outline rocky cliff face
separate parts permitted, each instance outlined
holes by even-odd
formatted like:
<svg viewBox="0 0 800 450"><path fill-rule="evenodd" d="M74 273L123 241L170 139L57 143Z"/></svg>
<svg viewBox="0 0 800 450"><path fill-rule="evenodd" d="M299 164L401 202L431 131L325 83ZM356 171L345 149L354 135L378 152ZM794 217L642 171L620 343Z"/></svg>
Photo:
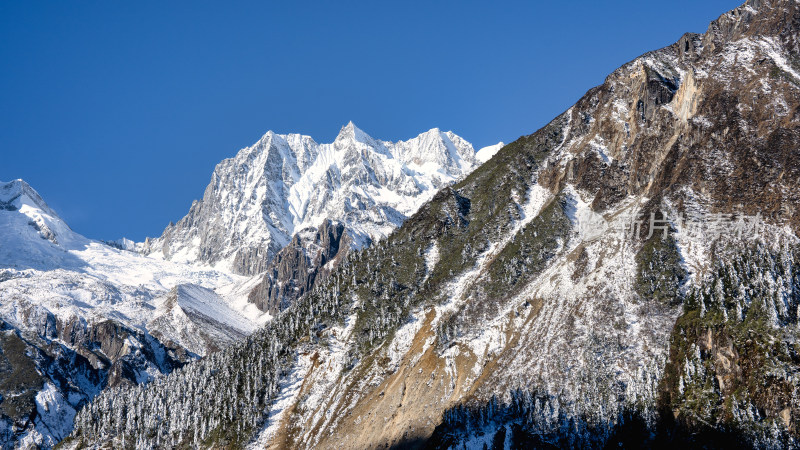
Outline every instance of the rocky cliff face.
<svg viewBox="0 0 800 450"><path fill-rule="evenodd" d="M627 63L544 128L509 145L459 183L441 190L388 238L350 256L330 275L248 340L154 384L103 395L78 415L70 446L89 446L109 440L147 445L223 445L277 448L360 448L411 446L426 448L676 446L796 448L798 444L798 316L800 284L797 200L800 138L800 71L797 60L800 31L800 4L792 0L751 0L712 23L705 35L684 35L677 43ZM168 406L183 413L160 422L152 419ZM142 403L126 423L112 419ZM213 395L193 387L198 385L223 387Z"/></svg>
<svg viewBox="0 0 800 450"><path fill-rule="evenodd" d="M593 200L593 208L601 210L629 195L663 196L682 189L708 198L711 210L751 212L757 211L797 226L796 212L786 210L798 199L795 179L787 176L797 165L795 126L797 70L797 42L794 3L753 2L726 14L712 24L705 35L686 34L673 46L645 55L615 71L604 84L590 91L571 111L583 114L572 124L581 132L580 153L575 152L565 168L551 166L543 181L552 189L571 181L581 188L600 191ZM775 182L787 185L780 193L776 191Z"/></svg>
<svg viewBox="0 0 800 450"><path fill-rule="evenodd" d="M252 275L264 272L276 254L291 243L294 234L309 227L318 228L327 218L344 224L355 246L359 246L369 240L385 236L400 224L440 188L462 178L476 167L475 151L470 144L453 133L433 129L412 139L395 143L375 140L349 122L331 144L317 144L311 137L294 134L280 136L270 131L253 146L242 150L233 158L224 161L216 167L202 200L194 202L186 217L166 229L160 238L146 241L143 253L158 255L173 261L208 264L241 274Z"/></svg>
<svg viewBox="0 0 800 450"><path fill-rule="evenodd" d="M0 320L1 333L0 338L0 442L4 447L25 446L50 447L68 435L77 410L104 389L148 381L157 375L168 373L194 359L182 347L166 347L157 340L143 332L109 320L93 323L77 318L67 321L57 318L41 309L37 311L23 310L21 314L43 314L42 319L37 326L30 322L22 329Z"/></svg>
<svg viewBox="0 0 800 450"><path fill-rule="evenodd" d="M268 312L274 315L288 307L313 287L315 283L324 279L334 270L351 249L351 239L347 235L344 225L325 220L317 230L311 228L298 232L293 238L291 243L280 251L269 265L262 279L249 295L248 300L257 305L260 310Z"/></svg>

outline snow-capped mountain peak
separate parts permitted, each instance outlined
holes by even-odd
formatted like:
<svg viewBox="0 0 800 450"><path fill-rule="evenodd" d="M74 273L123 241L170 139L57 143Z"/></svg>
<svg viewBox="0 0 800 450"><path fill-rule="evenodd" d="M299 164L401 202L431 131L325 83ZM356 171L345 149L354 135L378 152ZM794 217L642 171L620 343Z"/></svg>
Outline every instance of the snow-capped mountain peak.
<svg viewBox="0 0 800 450"><path fill-rule="evenodd" d="M22 208L26 205L32 208L38 209L52 217L61 220L57 213L51 209L38 193L28 183L21 179L17 179L9 182L4 182L0 181L0 209L11 210L18 210Z"/></svg>
<svg viewBox="0 0 800 450"><path fill-rule="evenodd" d="M75 263L64 251L76 249L86 244L88 240L74 232L28 183L20 179L9 182L0 182L0 228L3 232L0 236L0 260L5 265L27 268L45 268L54 265Z"/></svg>
<svg viewBox="0 0 800 450"><path fill-rule="evenodd" d="M161 237L146 242L142 251L176 261L205 264L243 274L254 274L262 271L277 252L288 244L295 233L309 227L318 227L326 219L343 222L357 245L385 236L412 214L439 189L464 177L479 165L472 145L454 133L435 128L406 141L391 142L374 139L351 122L342 127L333 144L318 144L311 137L297 134L281 135L269 131L253 146L243 149L233 158L222 161L216 168L202 200L194 203L188 215L178 223L167 228Z"/></svg>
<svg viewBox="0 0 800 450"><path fill-rule="evenodd" d="M372 145L376 144L376 140L359 128L350 120L346 125L342 127L334 142L336 143L351 142L356 142L368 145Z"/></svg>
<svg viewBox="0 0 800 450"><path fill-rule="evenodd" d="M443 132L438 128L434 128L408 141L401 141L397 143L397 157L407 164L413 164L421 166L430 163L440 166L456 166L467 165L471 166L476 164L474 149L472 145L451 131Z"/></svg>

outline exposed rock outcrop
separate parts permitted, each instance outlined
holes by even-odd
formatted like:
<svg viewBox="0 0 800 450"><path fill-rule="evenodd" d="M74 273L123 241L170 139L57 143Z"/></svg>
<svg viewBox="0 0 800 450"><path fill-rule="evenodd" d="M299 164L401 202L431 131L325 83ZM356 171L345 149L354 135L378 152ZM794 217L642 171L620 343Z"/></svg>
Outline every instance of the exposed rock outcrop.
<svg viewBox="0 0 800 450"><path fill-rule="evenodd" d="M307 292L318 282L326 278L351 249L352 243L346 232L344 225L326 219L318 229L307 229L299 232L293 237L292 242L278 253L269 265L261 281L249 295L249 300L254 303L263 311L267 311L274 315L285 309Z"/></svg>

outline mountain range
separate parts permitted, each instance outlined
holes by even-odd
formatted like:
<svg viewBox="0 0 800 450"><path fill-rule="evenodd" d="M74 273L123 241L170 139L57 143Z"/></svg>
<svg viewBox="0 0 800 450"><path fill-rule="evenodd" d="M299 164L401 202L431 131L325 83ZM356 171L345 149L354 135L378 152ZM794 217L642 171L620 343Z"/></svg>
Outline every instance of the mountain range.
<svg viewBox="0 0 800 450"><path fill-rule="evenodd" d="M281 285L311 287L319 274L329 273L341 242L342 256L386 235L440 188L458 180L478 166L473 147L454 133L431 130L413 139L396 144L375 140L350 123L342 129L334 144L317 145L309 136L268 134L216 168L203 200L194 202L187 217L166 229L162 237L138 244L126 239L113 242L94 241L74 232L23 179L0 184L0 270L0 327L3 333L0 387L0 444L51 446L68 435L75 412L103 389L146 382L244 339L304 292L288 288L271 297L258 295L271 280L266 269L286 265L287 257L273 263L274 252L294 242L295 260L320 249L312 240L316 226L338 229L334 254L325 253L327 260L309 259L300 271L280 272Z"/></svg>
<svg viewBox="0 0 800 450"><path fill-rule="evenodd" d="M332 144L317 144L311 137L297 134L281 135L269 131L253 146L242 150L234 157L218 164L202 199L193 203L187 216L165 230L160 238L146 240L142 254L163 256L167 260L196 264L205 264L238 274L253 275L263 272L276 254L290 243L293 236L306 229L316 229L328 218L345 225L353 247L360 248L375 239L385 237L437 191L470 173L478 164L473 146L453 133L433 129L407 141L393 143L374 139L350 122L343 127Z"/></svg>

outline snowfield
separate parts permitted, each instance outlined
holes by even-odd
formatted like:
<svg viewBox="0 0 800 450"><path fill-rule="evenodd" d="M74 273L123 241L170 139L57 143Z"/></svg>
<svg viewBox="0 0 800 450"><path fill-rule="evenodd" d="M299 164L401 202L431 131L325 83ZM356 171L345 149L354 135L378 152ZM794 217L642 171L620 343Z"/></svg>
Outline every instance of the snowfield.
<svg viewBox="0 0 800 450"><path fill-rule="evenodd" d="M134 252L114 248L100 242L88 239L72 231L23 180L0 184L0 201L8 206L0 212L0 228L5 231L0 237L0 292L4 300L0 308L1 317L20 327L25 326L18 314L24 308L33 305L45 308L58 318L82 317L91 320L111 319L144 330L161 303L158 298L177 285L197 285L194 291L224 287L231 292L231 287L248 281L245 277L207 268L200 268L147 257ZM220 298L215 307L204 309L209 317L217 316L223 321L244 332L251 332L264 315L235 301L230 302ZM226 310L219 310L220 305L225 305Z"/></svg>

